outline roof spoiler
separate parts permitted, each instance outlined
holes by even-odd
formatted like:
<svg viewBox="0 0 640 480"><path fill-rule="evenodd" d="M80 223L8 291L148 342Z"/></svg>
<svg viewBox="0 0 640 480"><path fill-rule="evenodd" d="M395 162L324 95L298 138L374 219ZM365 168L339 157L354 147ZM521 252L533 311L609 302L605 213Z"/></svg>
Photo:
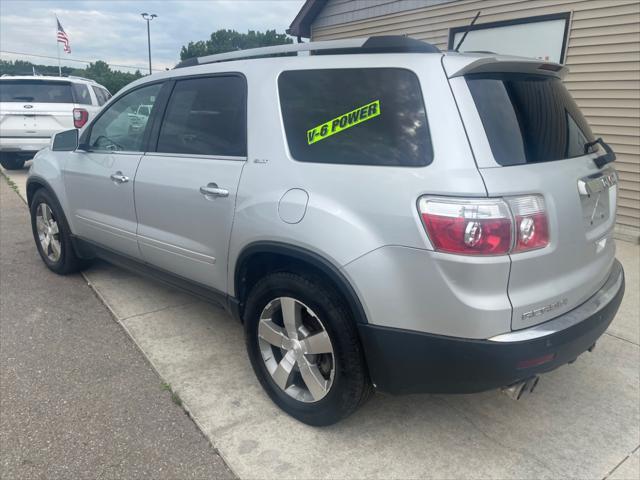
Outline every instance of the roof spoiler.
<svg viewBox="0 0 640 480"><path fill-rule="evenodd" d="M448 78L453 78L466 75L480 73L525 73L551 76L563 79L570 70L566 66L556 63L543 61L531 58L504 56L484 57L476 58L460 55L444 55L443 64Z"/></svg>

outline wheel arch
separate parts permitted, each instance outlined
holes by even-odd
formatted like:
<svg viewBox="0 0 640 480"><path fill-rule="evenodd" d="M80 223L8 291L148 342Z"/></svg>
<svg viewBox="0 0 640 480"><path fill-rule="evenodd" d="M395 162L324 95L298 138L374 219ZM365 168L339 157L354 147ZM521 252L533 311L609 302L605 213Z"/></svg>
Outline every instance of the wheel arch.
<svg viewBox="0 0 640 480"><path fill-rule="evenodd" d="M42 188L46 189L50 193L60 205L60 202L54 190L51 186L46 180L41 177L37 176L30 176L27 181L26 185L27 203L29 207L31 207L31 203L36 191Z"/></svg>
<svg viewBox="0 0 640 480"><path fill-rule="evenodd" d="M343 298L352 313L357 323L368 323L366 314L362 304L355 290L349 281L336 265L321 255L305 248L289 244L277 242L255 242L245 247L238 256L235 266L233 279L234 291L238 304L238 314L242 318L244 302L252 285L265 274L279 271L304 269L317 274L329 281Z"/></svg>
<svg viewBox="0 0 640 480"><path fill-rule="evenodd" d="M33 198L37 191L43 189L51 196L61 210L65 221L71 233L71 239L74 251L79 258L88 259L95 257L93 251L87 247L79 243L73 234L73 230L68 218L65 210L55 190L47 180L39 176L31 175L28 179L26 184L27 204L30 210L32 204Z"/></svg>

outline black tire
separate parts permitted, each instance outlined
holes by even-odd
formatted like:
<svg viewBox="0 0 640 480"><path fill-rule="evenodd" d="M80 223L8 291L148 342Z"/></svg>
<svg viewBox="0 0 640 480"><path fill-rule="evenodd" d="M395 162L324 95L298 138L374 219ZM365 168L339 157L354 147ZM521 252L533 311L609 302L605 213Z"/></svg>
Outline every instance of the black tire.
<svg viewBox="0 0 640 480"><path fill-rule="evenodd" d="M32 232L39 253L43 261L49 269L58 274L63 275L75 273L85 268L88 264L87 260L81 259L77 256L71 241L71 232L61 207L53 195L45 189L42 188L36 191L32 199L30 208ZM52 261L43 250L39 237L36 224L37 209L40 204L48 205L58 226L58 231L57 238L60 244L60 253L59 257L56 261Z"/></svg>
<svg viewBox="0 0 640 480"><path fill-rule="evenodd" d="M23 168L26 160L20 157L17 153L7 152L0 152L0 164L4 168L8 170L17 170Z"/></svg>
<svg viewBox="0 0 640 480"><path fill-rule="evenodd" d="M330 285L317 277L288 272L278 272L266 276L253 287L247 298L244 317L247 350L254 370L262 386L273 401L285 412L304 423L315 426L323 426L335 423L351 414L372 395L373 390L367 371L363 353L352 314ZM317 401L308 403L297 400L290 396L275 383L263 359L258 340L258 327L261 313L270 301L280 297L291 297L309 307L317 315L328 334L332 345L334 357L334 372L333 383L324 397Z"/></svg>

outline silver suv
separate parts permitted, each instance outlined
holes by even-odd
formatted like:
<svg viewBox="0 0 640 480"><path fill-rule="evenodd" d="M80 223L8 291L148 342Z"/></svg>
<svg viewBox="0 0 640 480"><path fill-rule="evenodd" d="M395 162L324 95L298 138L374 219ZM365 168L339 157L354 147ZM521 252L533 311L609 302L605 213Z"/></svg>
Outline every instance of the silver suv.
<svg viewBox="0 0 640 480"><path fill-rule="evenodd" d="M55 133L74 127L81 128L98 112L103 104L112 96L107 89L94 81L79 77L27 76L17 76L3 75L0 79L0 164L7 169L21 169L27 159L31 158L37 151L49 145L51 136Z"/></svg>
<svg viewBox="0 0 640 480"><path fill-rule="evenodd" d="M563 85L564 66L533 59L443 52L427 43L403 37L376 37L256 49L195 59L172 70L137 81L117 96L81 134L75 129L55 136L51 148L36 155L27 186L35 243L45 264L60 275L76 271L98 256L221 303L245 325L247 351L259 381L276 404L296 418L311 425L328 425L353 412L375 389L392 393L437 392L476 392L502 387L515 398L534 387L540 374L571 362L594 345L614 317L624 293L624 277L612 236L616 207L617 175L610 162L616 157L604 141L594 139L585 119ZM141 128L133 124L143 105L151 107Z"/></svg>

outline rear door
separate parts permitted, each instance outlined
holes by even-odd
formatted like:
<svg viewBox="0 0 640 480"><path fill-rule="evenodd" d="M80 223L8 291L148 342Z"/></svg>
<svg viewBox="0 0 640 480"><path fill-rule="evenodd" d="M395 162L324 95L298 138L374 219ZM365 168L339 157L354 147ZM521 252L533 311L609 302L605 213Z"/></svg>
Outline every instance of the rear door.
<svg viewBox="0 0 640 480"><path fill-rule="evenodd" d="M135 179L135 201L138 220L138 238L140 250L144 260L162 269L223 292L227 292L227 254L234 213L237 189L241 173L246 161L246 81L241 75L217 75L176 80L161 123L154 124L153 130L158 132L155 152L147 152L142 159ZM145 117L144 107L136 112L136 122Z"/></svg>
<svg viewBox="0 0 640 480"><path fill-rule="evenodd" d="M513 307L512 328L519 329L546 321L576 307L596 292L605 282L614 259L615 249L612 233L615 221L616 197L616 174L611 165L599 169L594 162L596 148L584 146L595 139L588 124L559 77L545 70L533 71L529 65L520 72L511 65L508 72L493 72L485 65L483 73L471 73L451 80L489 196L507 197L512 195L539 194L543 196L547 212L550 243L546 248L520 253L512 253L508 292Z"/></svg>
<svg viewBox="0 0 640 480"><path fill-rule="evenodd" d="M39 137L46 138L59 131L73 128L73 110L76 106L74 90L70 81L27 79L0 79L0 130L3 137L24 137L35 138Z"/></svg>
<svg viewBox="0 0 640 480"><path fill-rule="evenodd" d="M141 87L127 93L110 105L83 135L81 149L69 154L64 165L64 177L70 213L75 234L102 246L134 258L140 258L136 235L137 220L134 203L134 177L145 148L146 125L131 125L129 115L141 105L154 105L162 86L161 82Z"/></svg>

